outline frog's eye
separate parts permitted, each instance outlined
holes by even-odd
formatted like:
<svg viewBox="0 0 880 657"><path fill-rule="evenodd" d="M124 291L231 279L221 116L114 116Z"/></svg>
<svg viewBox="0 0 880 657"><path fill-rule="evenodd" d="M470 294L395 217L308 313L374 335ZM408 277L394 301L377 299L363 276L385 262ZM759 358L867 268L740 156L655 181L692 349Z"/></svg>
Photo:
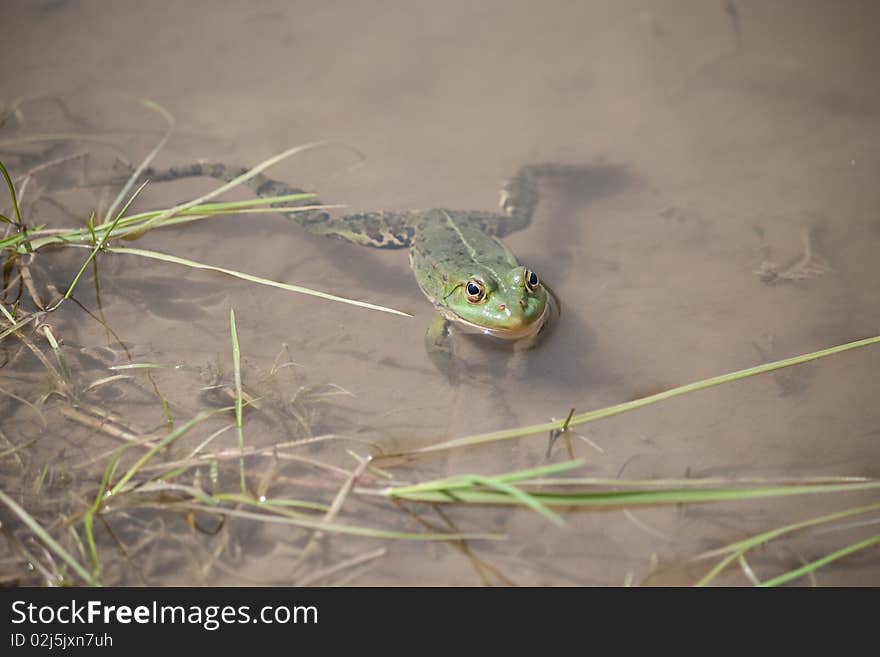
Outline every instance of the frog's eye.
<svg viewBox="0 0 880 657"><path fill-rule="evenodd" d="M525 269L524 274L524 278L525 284L528 289L533 292L538 288L540 282L538 277L536 273L530 270Z"/></svg>
<svg viewBox="0 0 880 657"><path fill-rule="evenodd" d="M480 281L476 279L472 279L466 284L465 288L467 300L471 303L480 303L485 297L486 293L484 284Z"/></svg>

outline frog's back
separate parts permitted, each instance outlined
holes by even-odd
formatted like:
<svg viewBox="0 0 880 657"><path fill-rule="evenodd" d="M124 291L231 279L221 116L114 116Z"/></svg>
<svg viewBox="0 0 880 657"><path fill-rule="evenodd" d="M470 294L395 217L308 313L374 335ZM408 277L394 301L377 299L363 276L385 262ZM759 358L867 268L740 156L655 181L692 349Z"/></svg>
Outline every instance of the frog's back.
<svg viewBox="0 0 880 657"><path fill-rule="evenodd" d="M514 255L500 240L484 231L480 220L470 221L467 213L452 212L444 210L432 210L424 213L414 225L415 235L411 248L412 269L421 288L431 299L437 300L456 286L487 271L496 277L518 265Z"/></svg>

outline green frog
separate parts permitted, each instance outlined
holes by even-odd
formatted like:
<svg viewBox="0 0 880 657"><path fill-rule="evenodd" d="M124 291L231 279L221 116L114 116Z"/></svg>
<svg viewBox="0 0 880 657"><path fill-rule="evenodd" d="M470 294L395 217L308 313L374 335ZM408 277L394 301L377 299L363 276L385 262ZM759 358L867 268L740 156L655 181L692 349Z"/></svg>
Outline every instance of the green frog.
<svg viewBox="0 0 880 657"><path fill-rule="evenodd" d="M589 170L591 165L543 163L523 166L501 189L500 212L454 210L440 208L421 211L374 211L334 217L325 211L316 210L288 213L291 218L312 233L336 237L356 244L385 249L409 249L411 267L421 290L439 312L426 333L425 344L432 361L454 384L458 377L450 335L454 326L466 332L478 333L513 342L517 354L532 345L551 315L551 296L558 312L559 305L550 289L532 269L520 263L500 238L530 225L539 197L538 181L544 177L572 177ZM155 183L196 176L208 176L229 182L248 170L215 163L202 162L160 171L148 168L143 176ZM258 196L264 197L303 193L297 189L259 173L247 182Z"/></svg>

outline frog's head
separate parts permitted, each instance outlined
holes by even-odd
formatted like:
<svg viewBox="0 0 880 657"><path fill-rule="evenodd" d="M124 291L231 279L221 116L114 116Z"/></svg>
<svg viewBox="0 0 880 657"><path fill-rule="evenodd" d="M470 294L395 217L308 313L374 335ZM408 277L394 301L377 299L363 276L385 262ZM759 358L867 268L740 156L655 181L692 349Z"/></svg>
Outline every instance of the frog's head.
<svg viewBox="0 0 880 657"><path fill-rule="evenodd" d="M548 315L548 296L536 273L522 266L499 273L485 267L459 282L445 300L444 306L450 319L473 330L505 339L518 339L534 335L540 329Z"/></svg>

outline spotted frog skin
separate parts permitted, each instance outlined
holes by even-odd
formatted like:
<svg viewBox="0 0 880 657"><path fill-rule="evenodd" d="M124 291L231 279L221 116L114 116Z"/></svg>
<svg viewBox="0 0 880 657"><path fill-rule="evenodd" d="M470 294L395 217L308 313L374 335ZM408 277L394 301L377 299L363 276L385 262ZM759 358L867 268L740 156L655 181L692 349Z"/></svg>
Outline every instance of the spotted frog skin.
<svg viewBox="0 0 880 657"><path fill-rule="evenodd" d="M426 334L426 348L433 362L454 383L458 377L450 337L452 326L514 342L516 352L532 345L551 313L548 291L536 273L520 263L500 238L529 226L538 202L538 182L542 177L576 176L590 166L550 163L524 165L501 189L500 212L433 209L422 211L377 211L334 217L324 211L311 210L287 214L311 233L336 237L356 244L385 249L409 249L411 267L422 291L439 312ZM150 169L143 176L156 183L195 176L208 176L229 182L248 170L215 163L200 163L158 171ZM248 180L257 195L263 197L303 193L298 189L259 174Z"/></svg>

